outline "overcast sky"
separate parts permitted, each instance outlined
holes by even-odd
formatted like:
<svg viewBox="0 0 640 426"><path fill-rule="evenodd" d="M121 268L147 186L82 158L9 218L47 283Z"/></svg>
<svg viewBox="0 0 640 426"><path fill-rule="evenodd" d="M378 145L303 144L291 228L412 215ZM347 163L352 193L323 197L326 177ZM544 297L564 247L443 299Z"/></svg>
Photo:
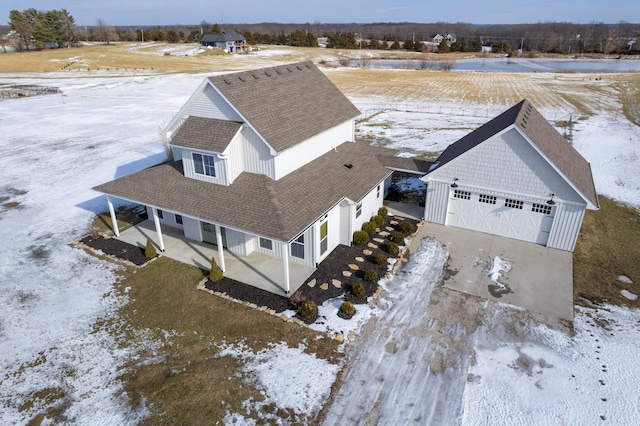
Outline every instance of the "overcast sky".
<svg viewBox="0 0 640 426"><path fill-rule="evenodd" d="M391 1L387 0L255 0L226 1L219 0L0 0L0 21L3 25L8 21L9 10L35 8L40 10L67 9L79 25L93 25L99 17L112 25L148 25L197 24L204 20L208 22L225 24L270 22L289 23L349 23L404 22L428 23L443 22L461 22L481 24L533 23L554 21L559 22L587 23L594 22L617 23L621 21L640 22L640 0L406 0Z"/></svg>

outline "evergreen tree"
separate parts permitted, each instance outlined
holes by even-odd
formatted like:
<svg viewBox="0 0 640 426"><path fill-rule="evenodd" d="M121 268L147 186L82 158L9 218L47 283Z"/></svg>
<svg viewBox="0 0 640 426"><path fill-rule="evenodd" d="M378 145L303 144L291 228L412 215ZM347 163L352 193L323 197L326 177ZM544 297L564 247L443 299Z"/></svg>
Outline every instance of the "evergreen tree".
<svg viewBox="0 0 640 426"><path fill-rule="evenodd" d="M212 282L216 282L221 280L223 277L223 273L221 269L218 266L214 257L212 257L211 262L211 268L209 278Z"/></svg>
<svg viewBox="0 0 640 426"><path fill-rule="evenodd" d="M438 48L438 53L449 53L450 51L450 49L446 39L443 39L439 45Z"/></svg>

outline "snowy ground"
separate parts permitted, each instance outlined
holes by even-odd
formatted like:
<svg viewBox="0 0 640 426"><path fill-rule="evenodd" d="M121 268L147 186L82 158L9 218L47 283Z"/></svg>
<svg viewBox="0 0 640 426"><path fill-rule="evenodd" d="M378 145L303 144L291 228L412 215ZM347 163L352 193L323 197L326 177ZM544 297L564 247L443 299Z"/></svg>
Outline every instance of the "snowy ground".
<svg viewBox="0 0 640 426"><path fill-rule="evenodd" d="M106 201L90 187L163 160L164 152L157 134L200 83L203 75L90 75L66 73L41 75L0 75L4 83L42 84L61 87L63 94L0 102L0 383L0 424L23 424L55 400L71 424L128 424L144 415L144 407L130 407L117 381L118 367L135 354L136 348L121 349L105 330L95 332L96 320L111 318L121 301L111 291L115 277L113 267L67 245L85 230L94 213L105 209ZM639 368L636 360L640 313L623 309L578 310L575 322L576 336L570 336L510 308L473 299L452 298L448 290L431 286L437 279L445 254L437 243L429 243L412 256L412 263L385 285L387 291L363 331L369 338L347 347L349 369L342 388L327 415L327 424L333 419L378 419L380 423L435 422L474 424L549 424L640 424ZM574 146L591 162L598 192L640 208L640 176L638 169L640 130L620 116L603 112L577 122ZM319 408L336 373L325 363L312 361L300 349L279 347L277 341L269 353L240 355L247 359L247 368L272 402L288 408L293 404L311 412ZM441 149L486 121L487 117L450 115L416 103L374 116L368 123L381 126L359 125L360 131L412 154ZM303 360L310 381L322 373L323 377L309 397L277 392L279 382L270 381L267 371L294 374L265 360L282 357L292 364ZM379 99L354 99L362 111L379 104ZM154 345L141 336L140 345ZM636 295L638 283L628 283ZM593 324L607 322L608 330Z"/></svg>

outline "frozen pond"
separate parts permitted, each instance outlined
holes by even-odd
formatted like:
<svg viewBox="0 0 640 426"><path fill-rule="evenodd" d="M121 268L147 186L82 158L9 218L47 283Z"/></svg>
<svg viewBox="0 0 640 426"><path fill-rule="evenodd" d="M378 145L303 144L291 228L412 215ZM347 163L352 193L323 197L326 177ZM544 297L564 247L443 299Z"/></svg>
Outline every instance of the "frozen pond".
<svg viewBox="0 0 640 426"><path fill-rule="evenodd" d="M565 72L598 73L634 72L640 71L640 60L628 59L547 59L511 58L480 58L456 60L452 70L457 71L512 72ZM417 69L424 68L419 60L395 60L373 59L366 64L370 68L401 69ZM427 66L438 70L437 60L430 60ZM354 59L350 65L358 65L359 59Z"/></svg>

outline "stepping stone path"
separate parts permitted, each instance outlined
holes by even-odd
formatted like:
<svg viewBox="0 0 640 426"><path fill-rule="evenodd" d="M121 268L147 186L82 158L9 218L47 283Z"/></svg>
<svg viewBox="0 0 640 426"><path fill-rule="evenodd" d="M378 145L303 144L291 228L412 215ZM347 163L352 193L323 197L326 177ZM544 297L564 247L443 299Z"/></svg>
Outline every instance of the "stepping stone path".
<svg viewBox="0 0 640 426"><path fill-rule="evenodd" d="M390 235L390 232L386 231L382 231L378 233L380 234L378 235L385 237Z"/></svg>
<svg viewBox="0 0 640 426"><path fill-rule="evenodd" d="M316 279L313 279L306 284L311 288L315 287L316 283Z"/></svg>
<svg viewBox="0 0 640 426"><path fill-rule="evenodd" d="M341 288L341 281L340 281L336 279L332 279L331 282L332 285L336 288Z"/></svg>
<svg viewBox="0 0 640 426"><path fill-rule="evenodd" d="M397 225L398 223L399 222L395 220L391 220L390 223L392 225Z"/></svg>
<svg viewBox="0 0 640 426"><path fill-rule="evenodd" d="M325 291L328 290L329 286L329 284L327 283L323 283L320 285L320 289Z"/></svg>
<svg viewBox="0 0 640 426"><path fill-rule="evenodd" d="M369 243L366 245L370 248L375 249L379 248L376 244L370 243Z"/></svg>
<svg viewBox="0 0 640 426"><path fill-rule="evenodd" d="M371 250L365 249L364 248L363 253L364 255L369 256L373 254L373 252Z"/></svg>
<svg viewBox="0 0 640 426"><path fill-rule="evenodd" d="M352 276L352 272L348 271L342 271L342 275L345 277L350 277Z"/></svg>
<svg viewBox="0 0 640 426"><path fill-rule="evenodd" d="M365 259L361 257L356 257L355 260L362 263L363 261L364 263Z"/></svg>
<svg viewBox="0 0 640 426"><path fill-rule="evenodd" d="M348 267L352 270L358 270L360 269L358 265L354 264L349 264Z"/></svg>
<svg viewBox="0 0 640 426"><path fill-rule="evenodd" d="M384 240L380 238L373 238L373 241L379 244L380 244L384 243Z"/></svg>
<svg viewBox="0 0 640 426"><path fill-rule="evenodd" d="M392 227L386 227L385 229L390 232L394 230L394 228Z"/></svg>

